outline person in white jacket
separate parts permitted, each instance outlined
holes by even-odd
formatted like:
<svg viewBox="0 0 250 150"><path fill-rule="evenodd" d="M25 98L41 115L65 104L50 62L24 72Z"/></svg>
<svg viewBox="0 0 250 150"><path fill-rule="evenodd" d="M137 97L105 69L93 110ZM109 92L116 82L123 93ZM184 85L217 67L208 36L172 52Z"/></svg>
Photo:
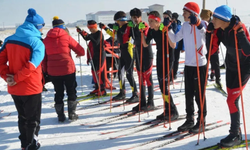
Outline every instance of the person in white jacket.
<svg viewBox="0 0 250 150"><path fill-rule="evenodd" d="M179 42L182 38L185 46L185 67L184 71L185 77L185 84L186 112L187 114L185 123L179 127L178 126L178 131L185 131L189 130L189 132L194 133L198 133L201 119L201 115L203 112L204 124L205 126L205 118L207 113L206 106L206 99L203 106L203 111L201 112L202 105L201 101L203 101L203 96L205 84L206 68L207 61L206 56L207 51L205 43L205 36L206 30L198 17L200 9L197 3L189 2L185 4L183 11L183 16L185 21L180 31L176 35L171 29L168 33L169 37L172 42ZM194 126L194 101L193 97L194 97L199 109L198 114L197 122ZM199 67L200 77L200 84L201 90L202 100L200 101L198 78L197 72L197 63ZM168 20L164 20L164 25L167 24ZM198 64L196 60L196 59L196 53L198 56ZM201 126L201 131L203 130L203 126ZM194 37L196 35L196 43ZM195 46L195 45L197 45L197 52ZM195 27L195 33L194 30L194 25Z"/></svg>

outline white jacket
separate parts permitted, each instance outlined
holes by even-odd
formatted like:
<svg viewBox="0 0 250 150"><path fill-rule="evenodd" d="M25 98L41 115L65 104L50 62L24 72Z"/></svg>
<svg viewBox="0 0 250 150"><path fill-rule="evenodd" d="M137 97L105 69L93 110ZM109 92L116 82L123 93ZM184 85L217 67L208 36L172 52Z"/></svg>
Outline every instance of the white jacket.
<svg viewBox="0 0 250 150"><path fill-rule="evenodd" d="M195 43L194 38L194 34L193 27L188 23L190 22L184 22L182 27L178 33L176 35L171 29L168 33L169 37L170 38L172 42L179 42L182 38L185 46L185 65L188 66L197 66L196 60ZM197 45L198 57L199 66L203 66L206 65L207 61L206 56L207 53L205 36L206 30L204 27L200 30L196 27L195 26L196 32L196 41Z"/></svg>

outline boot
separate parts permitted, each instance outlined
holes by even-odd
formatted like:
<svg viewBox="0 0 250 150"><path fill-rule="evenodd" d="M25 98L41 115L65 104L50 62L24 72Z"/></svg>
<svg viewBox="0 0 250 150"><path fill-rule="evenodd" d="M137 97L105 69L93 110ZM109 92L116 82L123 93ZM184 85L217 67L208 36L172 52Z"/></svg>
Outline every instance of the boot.
<svg viewBox="0 0 250 150"><path fill-rule="evenodd" d="M68 101L68 114L69 120L76 121L78 118L78 116L75 112L77 104L77 101Z"/></svg>
<svg viewBox="0 0 250 150"><path fill-rule="evenodd" d="M104 89L100 91L98 89L98 93L97 91L96 96L103 96L107 95L106 90Z"/></svg>
<svg viewBox="0 0 250 150"><path fill-rule="evenodd" d="M242 134L240 129L237 131L233 131L231 130L229 131L230 133L228 136L220 141L220 145L223 147L231 147L237 145L239 145L241 143L242 139Z"/></svg>
<svg viewBox="0 0 250 150"><path fill-rule="evenodd" d="M58 121L60 122L64 122L66 118L65 114L64 113L64 103L60 104L55 104L55 109L58 116Z"/></svg>
<svg viewBox="0 0 250 150"><path fill-rule="evenodd" d="M126 98L125 94L125 90L121 89L120 88L120 93L114 97L113 98L112 100L116 101L117 100L124 100Z"/></svg>
<svg viewBox="0 0 250 150"><path fill-rule="evenodd" d="M190 129L194 126L194 121L193 117L189 117L191 118L187 118L185 122L184 123L184 124L180 125L182 126L179 126L177 130L180 131L186 131Z"/></svg>
<svg viewBox="0 0 250 150"><path fill-rule="evenodd" d="M169 106L167 105L169 105L166 101L165 103L165 115L164 117L164 112L160 115L159 115L155 118L159 120L164 120L169 121L170 120L169 115ZM179 115L179 114L175 105L175 104L172 103L171 106L171 114L170 118L171 116L171 121L176 120L178 119Z"/></svg>
<svg viewBox="0 0 250 150"><path fill-rule="evenodd" d="M151 110L155 109L155 107L153 99L148 99L147 108L147 110Z"/></svg>
<svg viewBox="0 0 250 150"><path fill-rule="evenodd" d="M139 97L137 93L138 92L134 93L133 93L132 97L127 100L126 99L126 103L134 103L139 102Z"/></svg>
<svg viewBox="0 0 250 150"><path fill-rule="evenodd" d="M33 142L29 144L28 145L26 148L22 148L22 149L27 150L38 150L40 148L40 144L37 140L33 139Z"/></svg>
<svg viewBox="0 0 250 150"><path fill-rule="evenodd" d="M147 104L141 104L141 107L140 111L146 111L147 110L146 107L147 109L146 105ZM132 111L137 112L139 112L139 103L138 105L132 108Z"/></svg>
<svg viewBox="0 0 250 150"><path fill-rule="evenodd" d="M202 130L205 129L206 125L205 120L204 123L204 129L203 127L203 123L201 121L201 127L200 124L200 119L198 119L196 124L189 130L189 133L199 133L199 129L201 133L202 132L204 131Z"/></svg>

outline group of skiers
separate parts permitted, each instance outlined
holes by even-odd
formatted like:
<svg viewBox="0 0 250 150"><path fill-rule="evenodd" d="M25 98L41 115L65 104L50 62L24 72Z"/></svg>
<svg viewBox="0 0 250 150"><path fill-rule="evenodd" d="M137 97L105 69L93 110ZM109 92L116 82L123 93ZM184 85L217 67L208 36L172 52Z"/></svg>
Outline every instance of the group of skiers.
<svg viewBox="0 0 250 150"><path fill-rule="evenodd" d="M250 38L248 32L238 16L232 15L231 9L226 5L219 6L213 12L203 9L199 19L200 9L197 3L189 2L184 5L183 10L184 23L182 25L178 18L178 14L168 10L163 14L164 18L163 21L158 11L152 11L148 13L148 24L141 19L142 11L136 7L130 11L131 20L128 20L125 12L119 10L114 16L115 23L106 25L89 19L87 27L90 31L90 34L79 28L75 29L86 41L90 41L87 48L88 54L88 59L87 63L91 63L93 77L95 84L95 88L90 94L101 96L106 94L105 85L105 76L104 71L106 62L105 41L102 30L98 30L98 24L100 29L104 29L113 39L119 43L121 54L119 63L118 74L120 89L120 93L112 98L113 101L126 99L125 82L125 73L132 90L132 97L126 100L126 103L141 103L131 109L136 112L154 110L154 88L152 79L153 57L151 41L153 38L156 43L156 68L158 81L165 107L163 113L157 116L157 119L169 121L178 119L179 115L169 88L170 80L174 80L177 74L180 51L185 50L185 67L184 72L185 84L186 120L182 125L178 127L178 131L188 131L192 133L202 132L206 125L206 116L207 114L205 93L207 70L207 59L211 57L212 68L211 79L215 73L217 83L221 88L219 72L218 48L221 41L227 49L225 62L226 66L226 83L228 95L227 101L230 113L231 121L230 135L220 141L221 146L226 147L230 147L238 144L242 141L242 136L240 126L240 115L238 103L241 92L245 86L250 76ZM41 34L42 30L45 24L43 18L37 14L35 10L30 8L24 23L16 29L16 33L6 38L0 51L0 75L8 83L8 91L14 100L18 113L18 124L20 135L21 146L23 150L34 150L41 147L36 138L40 129L41 102L42 84L42 71L49 76L54 86L55 94L55 109L58 116L58 120L62 122L66 119L64 112L64 85L68 96L68 116L70 120L77 120L78 116L76 113L77 98L76 91L77 86L75 65L70 53L71 49L76 53L78 57L86 55L83 47L71 37L63 21L56 16L53 19L52 23L53 27L47 34L46 38L42 41ZM139 96L135 80L133 76L134 60L136 63L136 68L139 79ZM194 96L198 107L198 116L196 124L194 118ZM148 97L146 94L146 85L148 90ZM236 65L240 61L240 68ZM238 76L240 72L241 81Z"/></svg>

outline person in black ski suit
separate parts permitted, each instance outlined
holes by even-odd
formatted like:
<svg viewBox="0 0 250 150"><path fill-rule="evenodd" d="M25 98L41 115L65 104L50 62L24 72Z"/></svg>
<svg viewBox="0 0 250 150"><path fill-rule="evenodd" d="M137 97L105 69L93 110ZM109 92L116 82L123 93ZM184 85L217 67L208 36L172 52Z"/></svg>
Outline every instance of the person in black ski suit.
<svg viewBox="0 0 250 150"><path fill-rule="evenodd" d="M144 22L142 22L141 14L141 10L137 8L135 8L130 11L130 14L132 21L130 21L131 29L132 36L134 40L135 50L136 67L139 79L139 83L141 87L140 94L141 100L141 104L139 104L133 108L133 111L139 111L139 106L141 106L140 110L145 111L154 109L154 103L153 98L154 94L154 90L152 78L153 58L153 54L151 44L148 45L148 47L143 47L141 44L141 32L139 31L139 27L138 27L140 23L144 23L146 27L142 30L144 34L146 37L149 29L148 25ZM148 101L146 104L146 96L145 87L147 83L148 93ZM141 62L140 64L141 56L141 48L143 48L142 51L143 52L142 57L142 71L140 70L141 68L140 69Z"/></svg>
<svg viewBox="0 0 250 150"><path fill-rule="evenodd" d="M226 5L221 6L216 8L214 12L213 17L212 23L209 24L207 30L208 30L207 35L207 44L210 43L210 38L212 30L217 38L217 40L214 40L213 45L219 45L221 41L225 46L227 50L225 62L227 67L226 68L226 83L228 96L227 98L227 102L230 114L231 121L230 134L226 137L220 141L221 147L230 147L241 143L242 137L240 126L239 98L241 93L239 83L237 62L236 51L235 34L236 34L238 49L239 59L240 63L242 91L247 83L250 76L250 39L249 34L244 24L240 22L239 16L232 16L231 8Z"/></svg>

